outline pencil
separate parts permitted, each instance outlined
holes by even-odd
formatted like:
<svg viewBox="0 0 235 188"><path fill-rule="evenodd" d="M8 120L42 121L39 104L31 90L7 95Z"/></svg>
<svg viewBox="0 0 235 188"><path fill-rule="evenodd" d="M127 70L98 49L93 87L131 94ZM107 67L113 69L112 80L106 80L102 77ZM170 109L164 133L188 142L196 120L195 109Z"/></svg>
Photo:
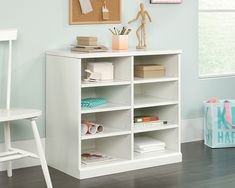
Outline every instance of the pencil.
<svg viewBox="0 0 235 188"><path fill-rule="evenodd" d="M126 33L124 34L127 35L131 32L131 30L133 29L128 29Z"/></svg>
<svg viewBox="0 0 235 188"><path fill-rule="evenodd" d="M121 35L125 35L124 34L126 30L126 27L123 27L121 31Z"/></svg>
<svg viewBox="0 0 235 188"><path fill-rule="evenodd" d="M110 29L109 30L113 35L117 35Z"/></svg>

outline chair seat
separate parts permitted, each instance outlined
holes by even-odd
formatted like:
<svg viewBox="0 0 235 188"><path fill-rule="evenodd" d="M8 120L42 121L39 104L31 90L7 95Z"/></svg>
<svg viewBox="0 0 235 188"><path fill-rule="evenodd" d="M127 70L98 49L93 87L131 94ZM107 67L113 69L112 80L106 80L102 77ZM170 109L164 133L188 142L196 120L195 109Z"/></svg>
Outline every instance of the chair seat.
<svg viewBox="0 0 235 188"><path fill-rule="evenodd" d="M26 119L35 118L41 115L41 111L40 110L30 109L9 109L11 110L4 109L0 109L0 122L6 122L10 121Z"/></svg>
<svg viewBox="0 0 235 188"><path fill-rule="evenodd" d="M17 29L0 29L0 41L4 41L15 40L17 39Z"/></svg>

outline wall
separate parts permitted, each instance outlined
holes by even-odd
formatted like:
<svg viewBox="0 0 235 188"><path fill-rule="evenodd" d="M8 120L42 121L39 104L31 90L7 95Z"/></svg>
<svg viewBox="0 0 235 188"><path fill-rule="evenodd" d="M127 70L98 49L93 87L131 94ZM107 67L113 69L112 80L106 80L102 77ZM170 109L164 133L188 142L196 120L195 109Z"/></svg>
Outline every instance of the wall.
<svg viewBox="0 0 235 188"><path fill-rule="evenodd" d="M68 0L23 0L19 1L11 0L0 0L0 28L15 27L19 29L19 38L14 44L14 54L12 107L28 107L42 109L45 113L45 51L48 49L63 48L67 47L74 41L77 35L95 35L99 37L99 43L110 46L110 40L106 39L111 37L110 33L107 29L114 25L90 25L72 26L68 25ZM214 80L208 80L202 81L198 79L198 57L197 53L198 49L197 38L197 9L198 5L196 0L184 0L182 5L150 5L149 0L145 0L146 7L153 17L153 23L148 26L148 33L149 47L152 48L166 49L179 48L183 49L182 62L182 119L188 119L201 117L202 113L202 101L210 97L227 98L231 98L235 95L235 91L231 86L235 84L235 79L231 78ZM123 24L134 17L138 9L138 4L143 1L137 0L123 0L122 7ZM23 130L14 125L12 133L14 140L25 139L31 138L31 131L26 124ZM4 106L4 74L2 73L6 68L2 62L5 58L0 51L0 91L1 106ZM45 114L39 121L40 134L45 137ZM136 41L134 31L130 38L130 46L136 46ZM5 50L6 44L0 44L1 51ZM3 138L3 132L0 128L0 142ZM137 28L137 24L132 24L133 28Z"/></svg>

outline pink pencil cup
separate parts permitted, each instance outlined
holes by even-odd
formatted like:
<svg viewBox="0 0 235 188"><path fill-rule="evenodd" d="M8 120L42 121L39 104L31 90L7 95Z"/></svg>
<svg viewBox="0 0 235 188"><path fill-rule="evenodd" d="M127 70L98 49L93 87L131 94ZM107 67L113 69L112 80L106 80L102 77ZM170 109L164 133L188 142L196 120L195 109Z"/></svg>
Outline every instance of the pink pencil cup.
<svg viewBox="0 0 235 188"><path fill-rule="evenodd" d="M113 35L112 38L112 49L115 50L128 50L128 35Z"/></svg>

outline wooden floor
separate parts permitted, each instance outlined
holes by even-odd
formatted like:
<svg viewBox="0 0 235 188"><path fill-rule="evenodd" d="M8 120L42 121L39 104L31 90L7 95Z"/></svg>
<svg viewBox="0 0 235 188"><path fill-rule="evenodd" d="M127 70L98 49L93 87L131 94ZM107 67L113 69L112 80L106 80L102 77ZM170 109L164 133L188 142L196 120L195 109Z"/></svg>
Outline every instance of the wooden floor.
<svg viewBox="0 0 235 188"><path fill-rule="evenodd" d="M204 146L202 142L193 142L193 143L182 144L183 163L170 165L134 171L96 178L89 179L80 181L64 174L54 169L50 169L54 188L230 188L235 187L235 149L216 149L212 150ZM31 168L21 169L13 171L13 178L7 178L6 172L0 172L0 188L42 188L46 187L40 167L33 167Z"/></svg>

